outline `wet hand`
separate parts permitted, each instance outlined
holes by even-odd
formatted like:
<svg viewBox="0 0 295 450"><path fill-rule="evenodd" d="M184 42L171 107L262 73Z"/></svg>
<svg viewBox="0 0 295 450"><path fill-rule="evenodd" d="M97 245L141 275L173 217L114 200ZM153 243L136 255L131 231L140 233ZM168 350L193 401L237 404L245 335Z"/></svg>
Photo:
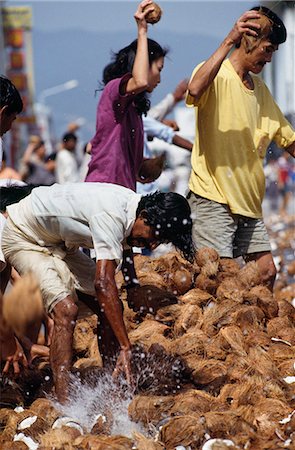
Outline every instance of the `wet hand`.
<svg viewBox="0 0 295 450"><path fill-rule="evenodd" d="M247 11L239 18L230 32L228 36L231 40L233 44L239 44L241 40L244 33L246 33L252 36L257 36L260 29L260 25L254 20L254 21L250 19L258 19L261 15L255 11Z"/></svg>
<svg viewBox="0 0 295 450"><path fill-rule="evenodd" d="M115 380L118 379L121 374L125 375L126 380L129 386L133 389L135 388L135 381L132 372L131 364L132 358L132 352L130 348L126 348L128 349L121 349L120 353L117 360L116 366L113 372L113 377Z"/></svg>
<svg viewBox="0 0 295 450"><path fill-rule="evenodd" d="M147 26L146 17L148 13L154 10L154 8L153 6L149 7L146 6L152 4L152 0L143 0L138 6L137 10L134 15L134 17L139 27L141 26L143 29L147 30Z"/></svg>
<svg viewBox="0 0 295 450"><path fill-rule="evenodd" d="M11 366L15 375L19 374L21 370L21 366L28 367L27 359L25 355L21 346L16 338L12 337L11 339L7 340L3 346L2 351L2 358L5 362L5 364L2 373L7 374L9 370Z"/></svg>

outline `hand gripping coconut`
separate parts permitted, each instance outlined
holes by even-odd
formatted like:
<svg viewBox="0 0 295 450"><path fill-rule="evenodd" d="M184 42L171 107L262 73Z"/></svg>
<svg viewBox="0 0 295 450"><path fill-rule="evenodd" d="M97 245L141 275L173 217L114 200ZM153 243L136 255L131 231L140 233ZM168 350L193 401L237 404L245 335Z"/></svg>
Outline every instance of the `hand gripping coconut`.
<svg viewBox="0 0 295 450"><path fill-rule="evenodd" d="M162 14L162 10L158 4L154 2L151 3L145 6L144 10L148 8L149 8L153 7L154 9L147 14L145 18L147 23L153 24L157 23L161 18Z"/></svg>

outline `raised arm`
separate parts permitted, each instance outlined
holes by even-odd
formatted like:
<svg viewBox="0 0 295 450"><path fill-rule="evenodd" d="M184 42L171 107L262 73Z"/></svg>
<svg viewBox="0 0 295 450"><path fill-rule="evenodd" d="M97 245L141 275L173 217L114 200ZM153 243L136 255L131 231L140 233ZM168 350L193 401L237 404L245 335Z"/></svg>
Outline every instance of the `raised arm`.
<svg viewBox="0 0 295 450"><path fill-rule="evenodd" d="M154 9L153 7L148 7L143 11L146 6L152 3L152 0L143 0L139 5L134 15L137 25L138 29L137 44L137 49L132 72L132 77L128 81L125 88L126 93L131 93L131 92L136 94L144 91L148 86L149 59L148 55L148 51L147 32L148 26L145 17L150 11Z"/></svg>
<svg viewBox="0 0 295 450"><path fill-rule="evenodd" d="M202 95L212 83L218 72L222 63L234 45L239 44L242 38L244 32L257 37L257 32L253 30L261 28L259 24L250 20L258 18L261 16L255 11L247 11L239 18L229 33L218 48L198 70L194 75L190 82L189 81L188 90L189 94L195 98L195 100L199 100Z"/></svg>

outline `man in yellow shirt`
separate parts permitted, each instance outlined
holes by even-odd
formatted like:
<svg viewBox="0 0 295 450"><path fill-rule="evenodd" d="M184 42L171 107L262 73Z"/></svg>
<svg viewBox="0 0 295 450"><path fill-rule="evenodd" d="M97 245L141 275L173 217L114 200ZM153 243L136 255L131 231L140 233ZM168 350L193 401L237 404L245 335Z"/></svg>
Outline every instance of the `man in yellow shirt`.
<svg viewBox="0 0 295 450"><path fill-rule="evenodd" d="M265 187L265 179L263 169L263 160L268 146L273 139L279 147L288 151L293 157L295 153L295 132L278 107L265 84L258 76L266 63L271 61L273 54L286 39L286 29L279 17L266 7L256 7L241 16L219 47L209 59L195 68L188 86L187 105L195 107L197 132L191 158L192 168L189 184L190 191L188 197L194 218L193 235L197 248L206 246L215 248L221 257L230 258L242 255L246 261L256 260L264 283L271 289L275 280L276 271L270 249L269 240L262 216L262 203Z"/></svg>

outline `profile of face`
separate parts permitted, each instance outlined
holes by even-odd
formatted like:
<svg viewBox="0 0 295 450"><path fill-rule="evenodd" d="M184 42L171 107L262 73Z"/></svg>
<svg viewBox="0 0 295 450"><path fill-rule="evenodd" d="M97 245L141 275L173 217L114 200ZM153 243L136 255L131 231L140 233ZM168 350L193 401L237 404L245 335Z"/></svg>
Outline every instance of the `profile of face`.
<svg viewBox="0 0 295 450"><path fill-rule="evenodd" d="M151 93L161 81L161 77L160 75L162 70L164 66L164 57L159 57L159 58L152 62L151 66L149 67L148 80L148 88L145 90L150 93Z"/></svg>
<svg viewBox="0 0 295 450"><path fill-rule="evenodd" d="M64 141L64 148L70 151L74 151L75 150L77 141L74 139L70 139L66 141Z"/></svg>
<svg viewBox="0 0 295 450"><path fill-rule="evenodd" d="M150 250L154 250L161 242L156 238L154 228L148 225L145 218L140 214L138 218L136 219L130 234L126 240L129 246L134 247L146 248Z"/></svg>
<svg viewBox="0 0 295 450"><path fill-rule="evenodd" d="M263 69L266 64L267 63L271 62L273 54L278 49L278 45L273 44L269 41L267 39L263 39L257 47L252 52L247 54L246 58L249 64L249 71L255 74L259 74Z"/></svg>
<svg viewBox="0 0 295 450"><path fill-rule="evenodd" d="M16 119L17 115L17 113L15 112L11 113L7 113L7 104L0 109L0 134L1 136L11 129L13 121Z"/></svg>

